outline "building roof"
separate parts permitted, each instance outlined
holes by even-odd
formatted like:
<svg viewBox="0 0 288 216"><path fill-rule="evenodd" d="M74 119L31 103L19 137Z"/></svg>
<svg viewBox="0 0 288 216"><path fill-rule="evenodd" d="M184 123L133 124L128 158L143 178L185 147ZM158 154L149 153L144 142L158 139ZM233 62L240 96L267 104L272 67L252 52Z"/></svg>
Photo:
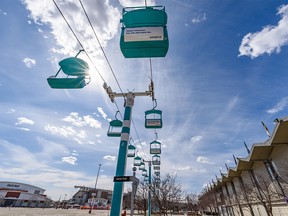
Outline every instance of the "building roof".
<svg viewBox="0 0 288 216"><path fill-rule="evenodd" d="M252 145L249 155L245 158L236 158L238 159L237 164L234 168L228 168L227 173L222 175L221 178L217 179L216 185L214 186L219 187L221 186L227 182L232 181L234 177L240 176L242 171L247 171L252 170L252 169L254 162L259 161L263 161L268 160L273 150L276 146L283 145L288 145L288 117L283 117L285 118L275 120L276 125L272 134L271 135L265 142L261 143L257 143Z"/></svg>
<svg viewBox="0 0 288 216"><path fill-rule="evenodd" d="M4 181L0 181L0 185L3 184L16 184L20 185L25 186L25 185L31 187L45 191L45 189L39 187L29 184L18 182Z"/></svg>

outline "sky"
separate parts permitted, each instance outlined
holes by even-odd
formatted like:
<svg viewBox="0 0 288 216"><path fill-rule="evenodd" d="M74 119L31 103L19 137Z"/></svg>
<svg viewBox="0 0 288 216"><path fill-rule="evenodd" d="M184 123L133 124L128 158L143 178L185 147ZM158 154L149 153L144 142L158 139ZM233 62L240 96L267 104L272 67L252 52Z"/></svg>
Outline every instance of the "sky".
<svg viewBox="0 0 288 216"><path fill-rule="evenodd" d="M56 0L57 4L81 43L93 61L91 62L84 53L78 56L89 63L91 82L82 89L51 89L46 80L50 75L55 75L59 68L58 62L66 58L75 56L81 47L54 4L52 0L0 0L1 51L0 72L0 180L28 183L45 189L48 196L55 200L69 198L76 192L75 185L94 187L98 169L101 164L97 187L112 190L118 153L120 138L107 137L109 122L114 119L118 107L123 116L124 108L124 98L116 98L116 103L111 102L103 87L103 80L117 93L121 92L115 78L124 92L140 92L147 91L151 76L148 58L125 59L120 50L119 44L121 27L120 22L123 7L144 5L144 0L81 0L95 30L100 46L90 26L78 0ZM237 157L248 157L243 142L250 148L255 143L263 143L268 137L260 121L264 121L271 133L275 128L274 119L287 116L288 106L287 82L288 54L288 2L283 0L243 0L239 1L221 0L148 0L147 5L164 5L168 16L169 49L165 58L155 58L151 59L157 109L163 111L163 128L156 131L144 127L145 111L153 108L151 97L136 97L132 113L131 141L137 148L137 154L150 161L149 144L156 139L161 143L161 177L168 173L177 176L177 180L188 193L200 193L204 186L226 171L225 164L229 167L234 167L233 154ZM132 175L133 159L127 158L126 175ZM131 187L130 183L125 183L125 192ZM141 173L137 171L138 178L142 180ZM108 63L104 57L101 46L107 57Z"/></svg>

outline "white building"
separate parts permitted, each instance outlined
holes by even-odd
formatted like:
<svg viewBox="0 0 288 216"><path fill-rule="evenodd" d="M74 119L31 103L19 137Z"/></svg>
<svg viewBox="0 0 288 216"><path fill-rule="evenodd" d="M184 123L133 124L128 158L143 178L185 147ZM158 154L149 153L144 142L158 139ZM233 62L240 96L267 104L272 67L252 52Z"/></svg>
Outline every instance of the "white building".
<svg viewBox="0 0 288 216"><path fill-rule="evenodd" d="M232 168L227 168L227 174L221 174L221 178L217 178L216 182L212 180L213 183L203 192L199 198L199 203L202 211L225 216L281 216L288 215L288 127L288 117L281 119L275 119L276 125L274 130L270 137L265 142L261 143L253 144L250 151L247 147L248 155L246 158L239 158L235 159L236 166Z"/></svg>
<svg viewBox="0 0 288 216"><path fill-rule="evenodd" d="M52 200L46 197L44 193L45 190L41 188L31 185L17 182L1 181L0 182L0 207L8 206L19 207L49 207L51 204Z"/></svg>

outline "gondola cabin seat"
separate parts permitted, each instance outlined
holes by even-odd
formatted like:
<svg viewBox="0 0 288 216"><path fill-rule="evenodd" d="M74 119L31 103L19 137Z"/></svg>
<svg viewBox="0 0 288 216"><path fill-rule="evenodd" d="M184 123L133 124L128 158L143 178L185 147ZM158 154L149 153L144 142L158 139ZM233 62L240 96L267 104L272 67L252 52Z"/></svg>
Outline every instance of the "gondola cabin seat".
<svg viewBox="0 0 288 216"><path fill-rule="evenodd" d="M85 87L87 85L86 78L85 76L72 77L64 78L58 78L55 76L50 76L47 80L50 87L56 89L77 89Z"/></svg>

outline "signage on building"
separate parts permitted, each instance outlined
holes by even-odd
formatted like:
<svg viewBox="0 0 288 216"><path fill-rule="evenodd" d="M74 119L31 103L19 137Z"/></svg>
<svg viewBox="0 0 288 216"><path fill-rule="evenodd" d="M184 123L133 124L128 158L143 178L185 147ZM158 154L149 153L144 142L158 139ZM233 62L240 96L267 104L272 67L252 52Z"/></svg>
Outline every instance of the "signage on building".
<svg viewBox="0 0 288 216"><path fill-rule="evenodd" d="M115 176L113 181L116 182L120 182L133 181L133 176Z"/></svg>

